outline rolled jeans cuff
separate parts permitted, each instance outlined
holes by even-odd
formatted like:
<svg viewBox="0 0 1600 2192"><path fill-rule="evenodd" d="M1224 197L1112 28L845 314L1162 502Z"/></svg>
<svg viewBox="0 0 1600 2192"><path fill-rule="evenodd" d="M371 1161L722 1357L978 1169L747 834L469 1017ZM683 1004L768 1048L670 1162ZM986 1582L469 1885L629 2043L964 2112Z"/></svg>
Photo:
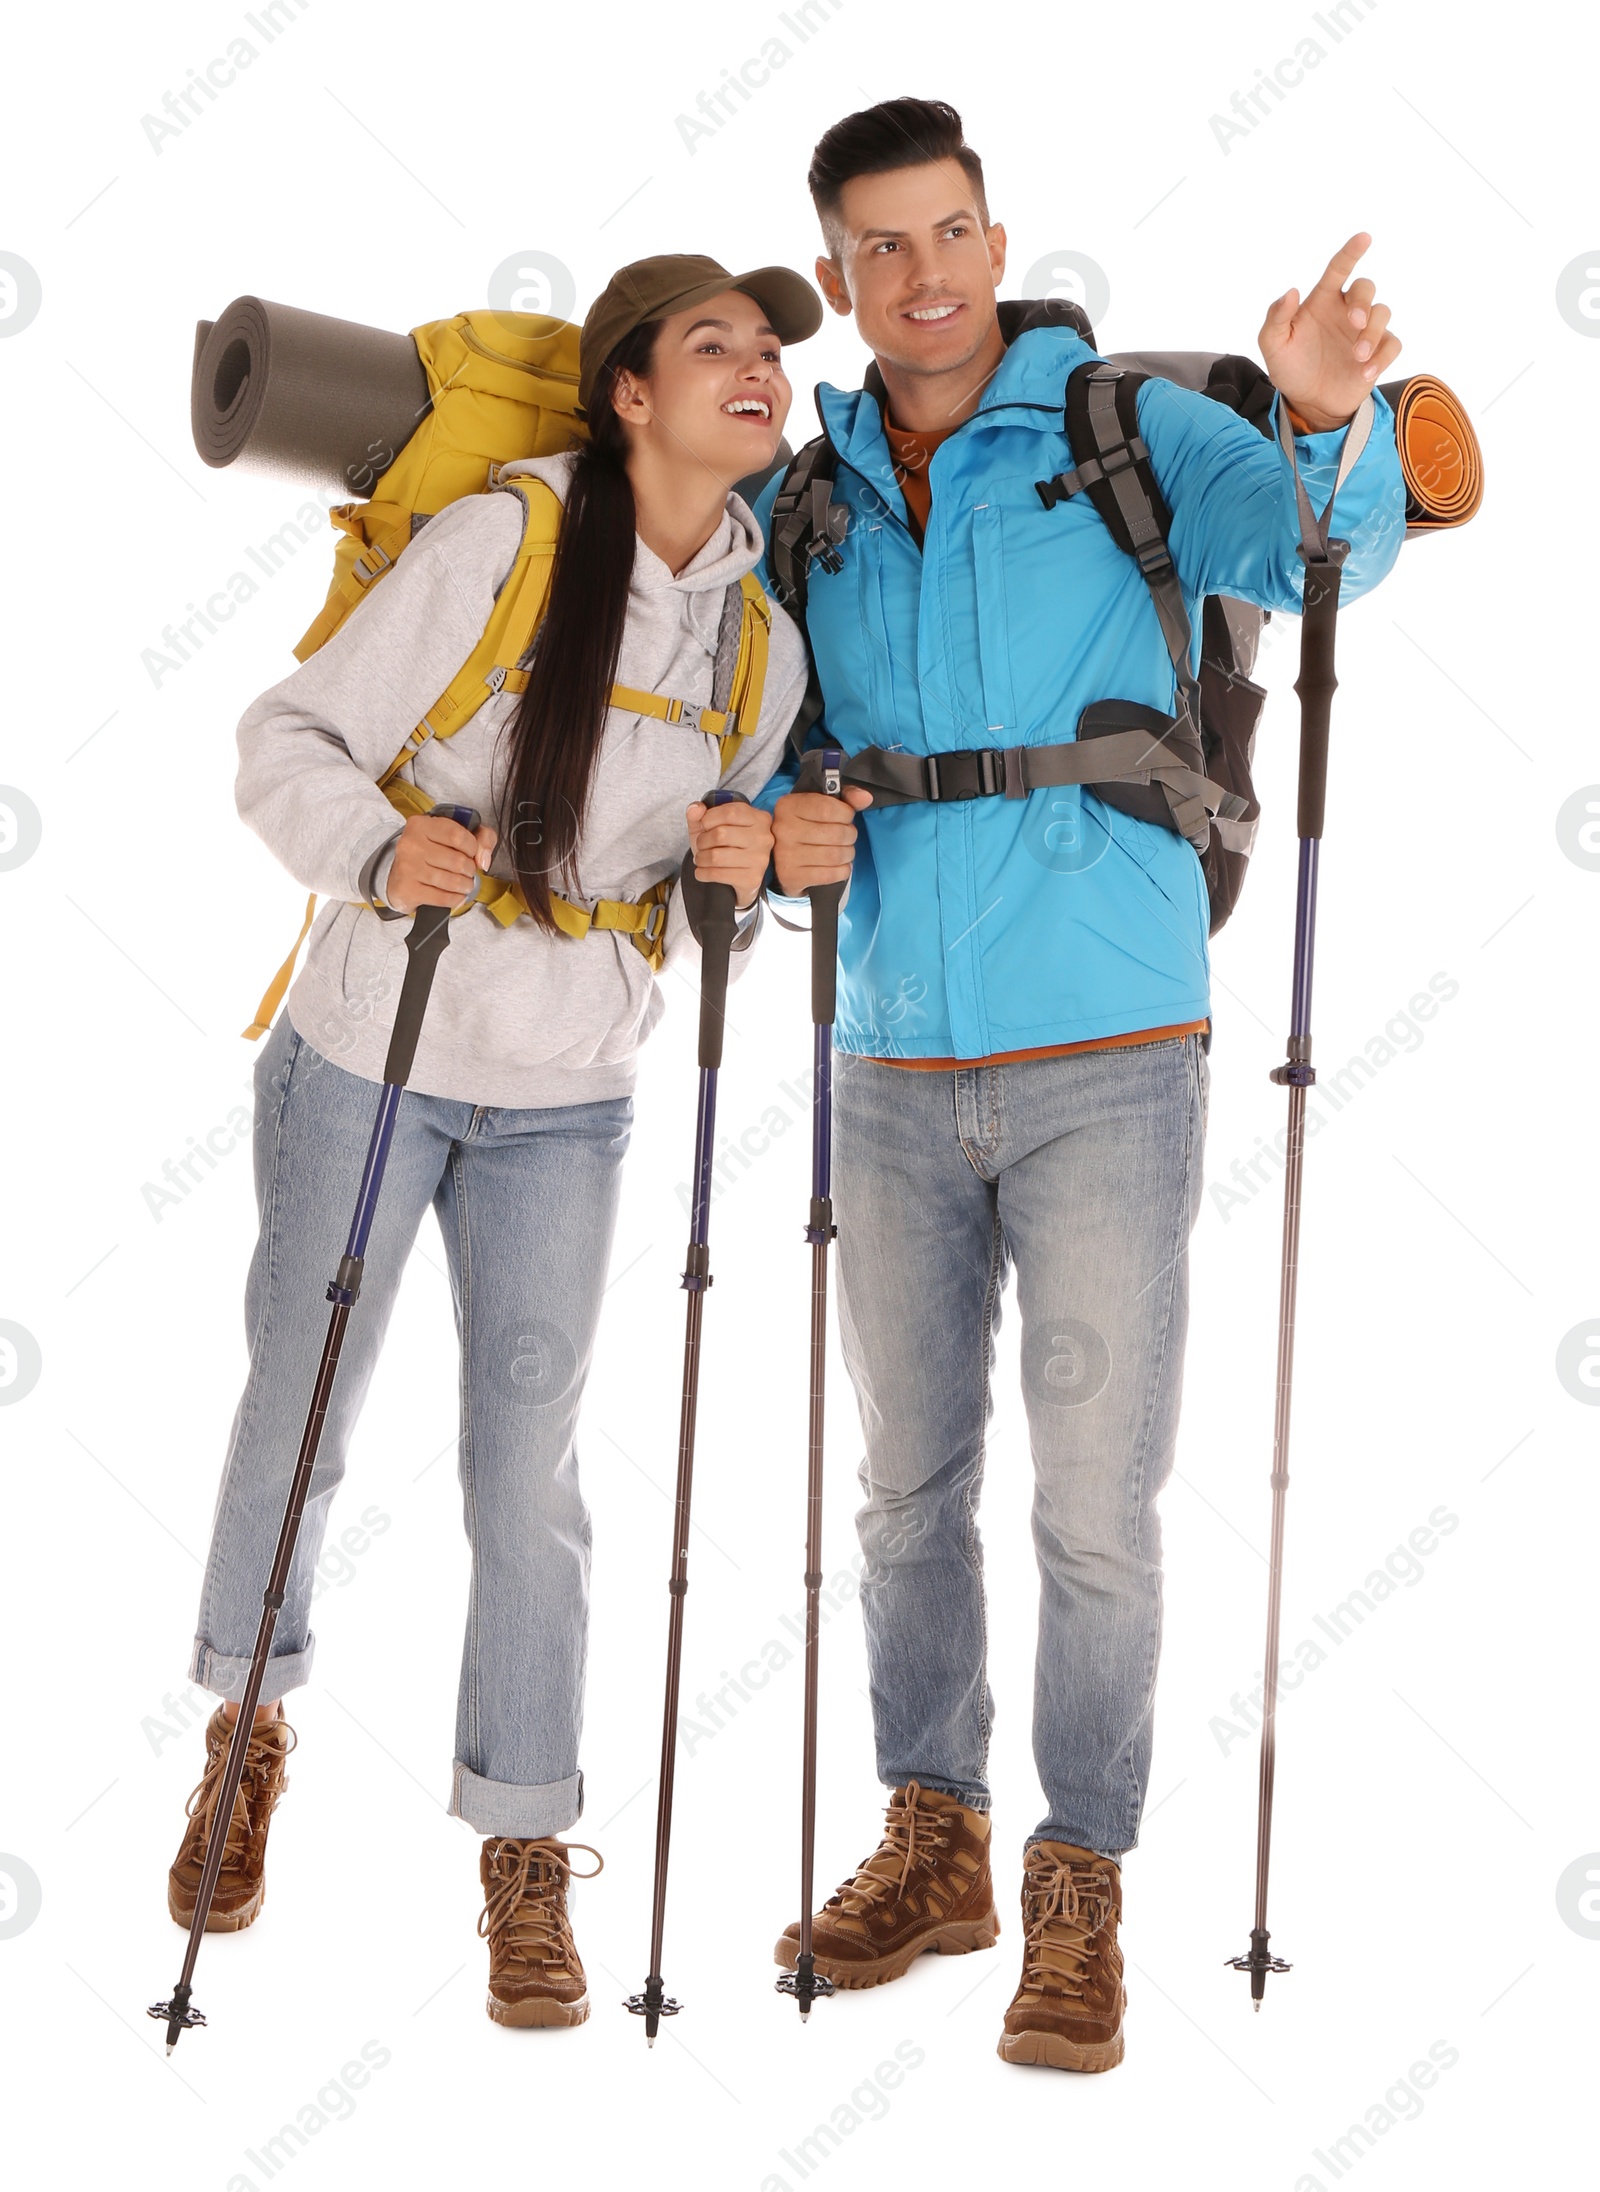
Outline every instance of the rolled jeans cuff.
<svg viewBox="0 0 1600 2192"><path fill-rule="evenodd" d="M486 1779L457 1760L454 1764L449 1814L462 1819L482 1836L532 1838L564 1833L581 1815L583 1803L583 1777L581 1771L565 1779L536 1786L523 1786Z"/></svg>
<svg viewBox="0 0 1600 2192"><path fill-rule="evenodd" d="M188 1679L228 1701L241 1702L252 1662L250 1657L223 1654L197 1635ZM268 1705L308 1682L316 1639L311 1636L302 1650L268 1657L259 1702Z"/></svg>
<svg viewBox="0 0 1600 2192"><path fill-rule="evenodd" d="M937 1778L915 1775L919 1788L929 1792L953 1797L967 1808L984 1815L990 1813L992 1800L990 1792L986 1790L976 1791L946 1783ZM905 1784L885 1783L891 1789Z"/></svg>

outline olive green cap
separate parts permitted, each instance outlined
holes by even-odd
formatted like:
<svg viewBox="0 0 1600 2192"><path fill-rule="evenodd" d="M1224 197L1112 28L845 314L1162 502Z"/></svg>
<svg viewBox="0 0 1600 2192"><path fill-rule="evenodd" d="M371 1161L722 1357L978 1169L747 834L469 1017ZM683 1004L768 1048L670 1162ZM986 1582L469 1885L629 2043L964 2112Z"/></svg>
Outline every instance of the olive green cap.
<svg viewBox="0 0 1600 2192"><path fill-rule="evenodd" d="M641 260L619 269L590 309L581 329L579 402L587 411L599 370L619 342L639 324L690 308L733 289L748 295L764 310L775 332L784 343L802 341L816 332L823 318L821 302L807 279L787 268L774 265L736 276L706 255L661 255Z"/></svg>

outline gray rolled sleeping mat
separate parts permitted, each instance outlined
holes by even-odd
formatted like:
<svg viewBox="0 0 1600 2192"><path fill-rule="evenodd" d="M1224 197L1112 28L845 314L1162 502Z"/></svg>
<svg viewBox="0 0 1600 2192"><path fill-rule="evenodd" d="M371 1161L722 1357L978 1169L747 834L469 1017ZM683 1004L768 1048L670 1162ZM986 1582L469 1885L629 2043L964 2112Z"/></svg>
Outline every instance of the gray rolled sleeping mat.
<svg viewBox="0 0 1600 2192"><path fill-rule="evenodd" d="M430 401L426 374L411 337L243 295L229 304L215 322L197 322L191 385L191 421L196 450L209 467L225 467L237 460L346 497L365 497L426 414Z"/></svg>
<svg viewBox="0 0 1600 2192"><path fill-rule="evenodd" d="M355 499L366 498L430 407L426 374L411 337L246 296L235 299L215 322L197 321L191 383L191 421L196 450L210 467L224 467L243 457L250 465ZM752 505L773 474L786 468L793 452L784 438L770 466L737 483L737 491Z"/></svg>

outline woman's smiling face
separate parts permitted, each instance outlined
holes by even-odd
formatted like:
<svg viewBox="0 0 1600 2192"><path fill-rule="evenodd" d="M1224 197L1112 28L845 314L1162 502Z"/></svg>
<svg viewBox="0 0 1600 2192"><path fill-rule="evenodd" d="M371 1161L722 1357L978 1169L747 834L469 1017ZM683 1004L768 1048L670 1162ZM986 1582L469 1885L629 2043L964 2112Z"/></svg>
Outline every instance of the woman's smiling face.
<svg viewBox="0 0 1600 2192"><path fill-rule="evenodd" d="M772 464L793 396L781 362L781 344L759 303L733 289L662 320L647 380L624 376L615 396L617 412L633 434L658 440L661 456L677 463L691 457L727 486Z"/></svg>

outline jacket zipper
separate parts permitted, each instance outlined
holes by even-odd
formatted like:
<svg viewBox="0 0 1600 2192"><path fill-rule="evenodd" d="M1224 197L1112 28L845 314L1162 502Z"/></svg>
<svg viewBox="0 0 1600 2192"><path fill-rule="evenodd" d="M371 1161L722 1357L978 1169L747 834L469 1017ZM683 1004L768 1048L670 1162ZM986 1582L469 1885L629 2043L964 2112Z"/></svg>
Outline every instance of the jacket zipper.
<svg viewBox="0 0 1600 2192"><path fill-rule="evenodd" d="M836 450L839 465L854 472L864 485L881 494L874 481L858 467ZM922 549L908 523L890 508L885 501L884 514L892 519L906 534L921 555Z"/></svg>

